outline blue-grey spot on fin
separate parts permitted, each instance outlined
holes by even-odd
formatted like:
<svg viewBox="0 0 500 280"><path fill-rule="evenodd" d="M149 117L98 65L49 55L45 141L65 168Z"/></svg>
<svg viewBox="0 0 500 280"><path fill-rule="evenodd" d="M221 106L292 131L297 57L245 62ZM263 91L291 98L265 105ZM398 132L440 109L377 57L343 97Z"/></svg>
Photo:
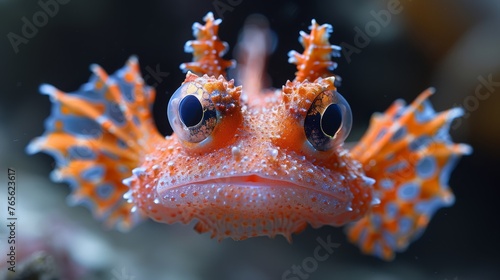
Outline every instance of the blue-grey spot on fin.
<svg viewBox="0 0 500 280"><path fill-rule="evenodd" d="M90 182L94 181L98 181L101 180L104 175L105 169L101 166L94 166L85 170L81 173L81 177L85 180Z"/></svg>
<svg viewBox="0 0 500 280"><path fill-rule="evenodd" d="M72 134L76 136L81 136L88 137L97 138L102 134L102 129L100 125L95 121L91 119L87 118L71 116L67 116L61 119L63 123L63 128L67 133Z"/></svg>
<svg viewBox="0 0 500 280"><path fill-rule="evenodd" d="M416 171L418 176L425 179L429 178L434 175L437 170L437 164L436 159L432 156L427 156L421 159L420 159L416 166Z"/></svg>

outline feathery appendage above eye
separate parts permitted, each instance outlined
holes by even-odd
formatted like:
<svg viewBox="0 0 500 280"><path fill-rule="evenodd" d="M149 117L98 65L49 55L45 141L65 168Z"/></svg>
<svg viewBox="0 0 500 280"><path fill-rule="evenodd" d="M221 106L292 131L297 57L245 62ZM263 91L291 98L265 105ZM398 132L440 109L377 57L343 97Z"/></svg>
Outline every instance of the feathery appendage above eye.
<svg viewBox="0 0 500 280"><path fill-rule="evenodd" d="M196 40L187 41L184 47L185 53L193 53L193 58L192 62L183 63L180 65L180 69L185 72L190 71L200 75L218 76L221 75L225 76L227 68L235 67L236 63L234 60L226 60L222 58L225 54L229 47L227 43L219 39L218 34L219 24L223 21L220 19L214 19L214 14L210 12L204 17L205 25L196 22L193 25L193 36L196 37Z"/></svg>
<svg viewBox="0 0 500 280"><path fill-rule="evenodd" d="M289 63L297 64L297 69L295 81L301 82L307 80L312 82L319 78L324 78L332 75L331 71L332 71L337 67L337 63L333 62L330 58L340 56L340 47L329 43L330 34L333 32L333 27L329 24L318 25L316 21L313 19L309 28L311 31L309 34L305 32L300 32L299 42L301 43L304 48L303 54L301 54L293 50L288 53L289 59ZM337 78L336 82L339 83L341 79Z"/></svg>

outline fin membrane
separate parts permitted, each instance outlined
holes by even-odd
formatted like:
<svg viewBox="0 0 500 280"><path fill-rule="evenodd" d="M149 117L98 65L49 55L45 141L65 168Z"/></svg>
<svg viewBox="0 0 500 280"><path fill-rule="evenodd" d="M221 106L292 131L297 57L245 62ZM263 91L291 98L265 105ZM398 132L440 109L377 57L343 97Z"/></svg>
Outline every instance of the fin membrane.
<svg viewBox="0 0 500 280"><path fill-rule="evenodd" d="M362 219L348 226L347 233L350 241L357 244L364 253L375 255L386 260L392 260L395 251L402 251L424 231L434 213L442 207L452 205L455 197L448 186L449 176L461 154L471 154L471 146L452 143L448 130L453 119L463 114L462 109L456 108L436 113L427 98L434 93L432 88L421 94L413 103L407 106L399 99L383 114L377 114L373 116L368 130L359 143L351 151L353 157L363 165L367 176L375 179L374 195L380 199L380 204L374 205L369 213Z"/></svg>
<svg viewBox="0 0 500 280"><path fill-rule="evenodd" d="M101 220L105 220L107 225L123 229L128 229L143 218L140 212L131 213L132 205L123 199L123 195L129 188L121 182L132 174L131 170L139 166L144 147L151 136L158 135L150 111L155 95L154 89L146 86L140 75L136 57L131 57L123 68L110 76L97 65L90 66L93 74L89 82L85 84L76 92L65 93L49 85L41 85L40 92L49 95L53 104L50 117L45 122L45 134L31 141L26 151L31 154L43 151L53 156L56 161L56 168L51 175L52 180L58 182L68 182L73 189L69 199L71 204L85 204L91 209L95 217Z"/></svg>

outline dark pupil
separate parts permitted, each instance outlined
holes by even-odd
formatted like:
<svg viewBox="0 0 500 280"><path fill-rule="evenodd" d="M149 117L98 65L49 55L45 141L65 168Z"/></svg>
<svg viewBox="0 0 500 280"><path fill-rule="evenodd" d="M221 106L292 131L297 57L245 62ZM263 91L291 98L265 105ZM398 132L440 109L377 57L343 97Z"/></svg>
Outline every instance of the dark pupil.
<svg viewBox="0 0 500 280"><path fill-rule="evenodd" d="M330 104L326 110L324 112L321 119L321 127L324 133L331 137L334 137L341 125L342 121L342 116L341 111L338 105L336 104Z"/></svg>
<svg viewBox="0 0 500 280"><path fill-rule="evenodd" d="M198 99L198 98L192 95L188 95L182 99L179 105L179 113L181 121L188 127L191 127L196 125L202 120L203 116L203 110L202 105Z"/></svg>

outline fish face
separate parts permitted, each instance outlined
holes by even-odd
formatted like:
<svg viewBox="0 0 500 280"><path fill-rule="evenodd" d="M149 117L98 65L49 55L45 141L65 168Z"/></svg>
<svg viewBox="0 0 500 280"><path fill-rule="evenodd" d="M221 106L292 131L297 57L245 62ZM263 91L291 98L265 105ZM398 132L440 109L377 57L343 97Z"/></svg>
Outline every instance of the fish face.
<svg viewBox="0 0 500 280"><path fill-rule="evenodd" d="M199 221L197 228L201 231L208 231L219 238L230 237L238 240L252 236L281 234L289 238L291 233L299 231L308 223L316 227L324 225L341 225L358 219L364 215L372 199L371 188L373 181L365 176L359 163L352 159L342 144L350 128L350 110L347 104L333 86L334 79L321 79L315 82L288 83L283 89L264 93L258 102L243 102L247 97L241 94L242 87L234 87L233 83L221 77L198 77L189 73L185 82L173 95L168 108L169 119L175 133L155 145L145 158L143 165L130 180L134 201L144 211L155 220L168 223L179 222L187 223L194 219ZM332 104L341 108L339 115L323 113ZM189 116L197 116L196 121L183 116L183 110L189 110ZM306 121L319 115L318 120Z"/></svg>

